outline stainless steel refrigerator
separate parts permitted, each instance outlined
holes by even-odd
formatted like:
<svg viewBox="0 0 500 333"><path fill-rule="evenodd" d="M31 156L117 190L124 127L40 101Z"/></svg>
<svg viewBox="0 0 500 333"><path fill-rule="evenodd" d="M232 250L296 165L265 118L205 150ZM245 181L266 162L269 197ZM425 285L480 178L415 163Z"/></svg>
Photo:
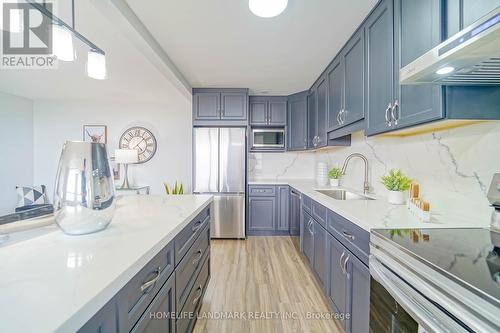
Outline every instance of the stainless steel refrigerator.
<svg viewBox="0 0 500 333"><path fill-rule="evenodd" d="M194 128L193 143L194 165L193 169L194 175L194 194L214 194L214 215L212 219L211 232L211 238L245 238L245 190L246 160L246 128L228 128L201 127Z"/></svg>

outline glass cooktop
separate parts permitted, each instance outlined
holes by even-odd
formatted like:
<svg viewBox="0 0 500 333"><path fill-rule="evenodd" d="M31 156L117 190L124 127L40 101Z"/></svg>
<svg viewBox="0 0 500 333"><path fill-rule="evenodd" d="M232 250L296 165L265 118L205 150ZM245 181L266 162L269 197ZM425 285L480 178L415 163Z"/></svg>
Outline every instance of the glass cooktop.
<svg viewBox="0 0 500 333"><path fill-rule="evenodd" d="M500 233L488 229L474 228L466 228L462 229L404 229L372 230L373 233L395 243L399 246L440 269L454 276L500 303Z"/></svg>

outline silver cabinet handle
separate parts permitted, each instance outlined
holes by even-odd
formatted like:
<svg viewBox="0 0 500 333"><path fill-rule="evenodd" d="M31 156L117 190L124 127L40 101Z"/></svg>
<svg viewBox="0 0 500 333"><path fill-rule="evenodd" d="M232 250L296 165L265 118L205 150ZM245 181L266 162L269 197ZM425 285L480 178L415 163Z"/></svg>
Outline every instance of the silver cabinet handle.
<svg viewBox="0 0 500 333"><path fill-rule="evenodd" d="M341 110L337 113L337 117L336 117L338 125L341 125L340 114L341 116L342 110Z"/></svg>
<svg viewBox="0 0 500 333"><path fill-rule="evenodd" d="M197 297L193 300L192 304L195 305L201 297L202 293L202 285L199 285L197 289L198 293L199 293Z"/></svg>
<svg viewBox="0 0 500 333"><path fill-rule="evenodd" d="M399 105L398 100L395 100L395 101L391 109L391 116L394 121L394 125L397 125L400 117ZM397 118L396 116L397 114Z"/></svg>
<svg viewBox="0 0 500 333"><path fill-rule="evenodd" d="M355 237L355 236L351 234L344 230L342 232L343 236L350 240L350 241L354 241Z"/></svg>
<svg viewBox="0 0 500 333"><path fill-rule="evenodd" d="M202 221L197 221L193 227L192 228L192 232L194 232L198 231L201 227Z"/></svg>
<svg viewBox="0 0 500 333"><path fill-rule="evenodd" d="M339 261L339 265L343 273L345 274L344 268L343 265L343 258L345 255L345 251L344 251L341 256Z"/></svg>
<svg viewBox="0 0 500 333"><path fill-rule="evenodd" d="M142 284L140 288L141 292L143 292L153 285L155 284L158 279L160 275L161 269L161 267L158 267L155 271L155 277L148 281Z"/></svg>
<svg viewBox="0 0 500 333"><path fill-rule="evenodd" d="M350 275L347 270L347 265L349 258L350 260L350 255L347 255L345 260L344 262L343 269L344 273L347 277L348 280L350 277Z"/></svg>
<svg viewBox="0 0 500 333"><path fill-rule="evenodd" d="M392 122L390 118L390 114L389 114L391 110L392 106L392 105L393 104L389 103L385 111L385 116L386 124L390 127L392 126Z"/></svg>
<svg viewBox="0 0 500 333"><path fill-rule="evenodd" d="M312 229L311 230L313 222L312 219L310 219L308 225L308 229L312 236L314 233Z"/></svg>
<svg viewBox="0 0 500 333"><path fill-rule="evenodd" d="M340 117L342 125L343 124L345 123L347 110L346 109L342 109L342 112Z"/></svg>
<svg viewBox="0 0 500 333"><path fill-rule="evenodd" d="M201 249L196 252L198 255L199 256L192 261L192 265L196 265L200 260L202 258L203 254L202 250Z"/></svg>

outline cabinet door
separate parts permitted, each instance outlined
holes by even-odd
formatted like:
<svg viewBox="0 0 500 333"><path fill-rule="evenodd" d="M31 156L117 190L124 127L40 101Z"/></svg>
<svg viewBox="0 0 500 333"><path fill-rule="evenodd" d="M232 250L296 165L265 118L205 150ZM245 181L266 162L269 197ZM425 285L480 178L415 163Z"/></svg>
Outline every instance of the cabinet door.
<svg viewBox="0 0 500 333"><path fill-rule="evenodd" d="M344 102L344 75L343 64L341 61L341 57L337 57L332 63L329 70L327 74L328 84L328 121L329 127L328 131L335 130L341 126L341 122L339 118L339 114L343 108Z"/></svg>
<svg viewBox="0 0 500 333"><path fill-rule="evenodd" d="M250 101L250 124L253 125L267 125L268 114L267 109L268 111L268 105L267 101L255 100L257 101Z"/></svg>
<svg viewBox="0 0 500 333"><path fill-rule="evenodd" d="M220 119L220 109L221 111L220 102L220 93L210 92L200 92L194 94L194 116L195 120L216 120Z"/></svg>
<svg viewBox="0 0 500 333"><path fill-rule="evenodd" d="M302 223L303 223L302 227L301 234L303 238L301 244L302 242L302 249L305 256L309 262L311 266L313 265L314 253L314 240L313 221L312 217L304 211L302 209Z"/></svg>
<svg viewBox="0 0 500 333"><path fill-rule="evenodd" d="M317 133L317 119L316 96L316 90L312 89L308 97L308 148L313 148L316 141Z"/></svg>
<svg viewBox="0 0 500 333"><path fill-rule="evenodd" d="M278 217L277 230L282 231L289 231L290 227L290 205L289 186L277 186L278 198Z"/></svg>
<svg viewBox="0 0 500 333"><path fill-rule="evenodd" d="M344 111L341 117L343 122L343 126L351 124L364 118L365 114L365 97L364 88L365 72L364 67L365 63L364 54L365 54L364 50L365 46L364 41L364 30L360 29L349 41L346 46L343 55L345 83L344 98Z"/></svg>
<svg viewBox="0 0 500 333"><path fill-rule="evenodd" d="M176 311L175 302L175 273L165 283L141 318L134 327L131 332L134 333L154 333L158 332L175 333L175 317L165 317L155 318L150 314L156 314L160 316L168 316Z"/></svg>
<svg viewBox="0 0 500 333"><path fill-rule="evenodd" d="M307 93L300 93L300 95L295 95L289 98L288 118L288 150L300 150L307 149Z"/></svg>
<svg viewBox="0 0 500 333"><path fill-rule="evenodd" d="M335 306L338 312L346 314L348 309L347 306L347 279L343 269L343 260L345 260L346 253L349 252L336 238L329 234L328 235L328 249L329 271L329 279L327 288L329 297ZM346 322L345 320L341 322L345 330L346 327Z"/></svg>
<svg viewBox="0 0 500 333"><path fill-rule="evenodd" d="M346 263L349 289L349 302L348 300L351 316L347 325L346 332L351 332L355 333L360 332L369 332L370 306L370 272L368 267L350 253Z"/></svg>
<svg viewBox="0 0 500 333"><path fill-rule="evenodd" d="M323 147L327 145L327 106L328 108L327 100L328 96L327 95L327 82L326 77L323 77L317 87L317 135L318 137L316 147Z"/></svg>
<svg viewBox="0 0 500 333"><path fill-rule="evenodd" d="M394 77L393 72L393 7L392 0L382 0L366 20L365 27L366 49L367 49L366 66L367 122L366 134L370 135L390 130L386 118L392 104L394 87L393 82Z"/></svg>
<svg viewBox="0 0 500 333"><path fill-rule="evenodd" d="M222 105L221 116L222 119L235 120L247 120L247 95L244 93L227 92L223 92L221 95L221 101Z"/></svg>
<svg viewBox="0 0 500 333"><path fill-rule="evenodd" d="M276 201L275 197L249 197L249 230L254 231L274 231L276 224Z"/></svg>
<svg viewBox="0 0 500 333"><path fill-rule="evenodd" d="M394 14L395 26L395 67L394 71L395 77L395 96L394 101L395 105L391 111L391 119L393 119L393 129L405 127L444 118L444 107L442 101L443 88L438 85L399 85L399 70L440 43L442 31L441 7L443 2L432 0L395 0Z"/></svg>
<svg viewBox="0 0 500 333"><path fill-rule="evenodd" d="M270 99L268 106L268 123L271 125L281 126L285 126L286 124L287 103L285 98L279 98L275 99Z"/></svg>
<svg viewBox="0 0 500 333"><path fill-rule="evenodd" d="M112 299L87 322L83 327L78 330L78 333L94 333L105 332L109 333L118 332L117 325L117 319L116 304L115 299Z"/></svg>
<svg viewBox="0 0 500 333"><path fill-rule="evenodd" d="M320 281L323 288L325 290L327 271L327 232L318 222L314 221L313 225L314 239L314 270Z"/></svg>
<svg viewBox="0 0 500 333"><path fill-rule="evenodd" d="M290 235L296 236L300 235L300 210L301 212L300 203L300 194L295 191L291 188L290 193Z"/></svg>

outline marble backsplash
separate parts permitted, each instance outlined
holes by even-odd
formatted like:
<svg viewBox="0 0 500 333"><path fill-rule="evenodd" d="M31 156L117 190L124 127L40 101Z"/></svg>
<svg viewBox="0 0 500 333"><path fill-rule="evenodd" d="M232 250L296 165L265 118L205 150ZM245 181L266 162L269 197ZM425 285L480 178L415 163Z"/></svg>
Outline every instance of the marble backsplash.
<svg viewBox="0 0 500 333"><path fill-rule="evenodd" d="M491 212L486 195L493 174L500 172L500 122L488 122L424 134L402 137L377 136L368 138L361 132L353 134L351 146L324 149L312 152L262 153L249 154L249 180L313 179L316 162L327 162L329 166L341 166L346 157L353 152L360 152L369 159L369 180L372 192L383 197L388 193L380 182L380 177L392 168L402 169L406 174L421 184L422 196L431 202L431 210L436 214L444 214L450 212L477 219L489 219ZM363 162L359 159L352 159L345 175L342 180L342 185L361 190L363 186Z"/></svg>

